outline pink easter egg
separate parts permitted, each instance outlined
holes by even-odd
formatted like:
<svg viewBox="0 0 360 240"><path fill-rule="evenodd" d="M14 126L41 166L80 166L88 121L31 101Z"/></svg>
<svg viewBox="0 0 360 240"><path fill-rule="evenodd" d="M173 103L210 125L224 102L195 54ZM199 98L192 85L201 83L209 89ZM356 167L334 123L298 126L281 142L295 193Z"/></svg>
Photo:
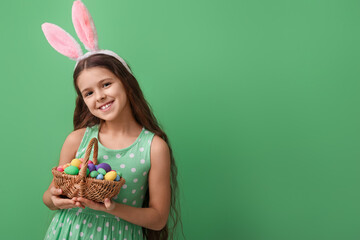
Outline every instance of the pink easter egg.
<svg viewBox="0 0 360 240"><path fill-rule="evenodd" d="M58 168L57 166L57 171L63 172L64 170L60 165Z"/></svg>

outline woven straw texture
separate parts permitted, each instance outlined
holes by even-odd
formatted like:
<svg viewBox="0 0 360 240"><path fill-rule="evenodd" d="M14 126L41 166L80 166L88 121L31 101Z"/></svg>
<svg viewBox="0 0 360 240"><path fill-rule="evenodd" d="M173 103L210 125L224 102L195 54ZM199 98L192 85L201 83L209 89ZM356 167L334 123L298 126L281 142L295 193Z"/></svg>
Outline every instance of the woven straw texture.
<svg viewBox="0 0 360 240"><path fill-rule="evenodd" d="M92 138L89 143L87 147L83 163L79 172L79 175L69 175L62 172L58 171L56 166L52 169L52 173L54 177L54 182L56 187L62 189L64 195L69 198L78 197L82 197L98 202L104 202L104 198L112 198L118 194L119 194L121 187L125 183L125 179L121 177L120 181L116 181L100 180L94 178L86 177L86 174L88 163L92 148L94 146L93 158L93 162L96 166L97 162L98 148L98 143L96 138Z"/></svg>

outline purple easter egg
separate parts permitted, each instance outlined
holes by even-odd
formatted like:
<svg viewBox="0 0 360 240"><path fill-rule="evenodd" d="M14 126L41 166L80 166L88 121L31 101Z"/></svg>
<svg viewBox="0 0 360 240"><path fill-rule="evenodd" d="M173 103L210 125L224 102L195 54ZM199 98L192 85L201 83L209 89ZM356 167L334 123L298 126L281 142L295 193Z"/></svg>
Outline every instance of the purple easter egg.
<svg viewBox="0 0 360 240"><path fill-rule="evenodd" d="M95 165L93 164L88 164L88 168L90 172L97 170L96 169Z"/></svg>
<svg viewBox="0 0 360 240"><path fill-rule="evenodd" d="M109 164L105 163L101 163L97 165L96 166L96 170L99 170L97 169L102 168L107 172L111 171L111 168Z"/></svg>

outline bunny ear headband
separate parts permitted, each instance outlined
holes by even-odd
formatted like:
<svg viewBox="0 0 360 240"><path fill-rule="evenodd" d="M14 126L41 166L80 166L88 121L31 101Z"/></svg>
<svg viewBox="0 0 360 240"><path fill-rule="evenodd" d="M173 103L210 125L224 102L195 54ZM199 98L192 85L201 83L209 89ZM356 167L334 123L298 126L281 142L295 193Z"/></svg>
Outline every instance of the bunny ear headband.
<svg viewBox="0 0 360 240"><path fill-rule="evenodd" d="M80 40L88 51L85 55L84 55L80 46L76 40L68 33L57 25L49 23L42 23L42 29L47 40L52 47L61 54L66 56L73 60L77 61L75 67L76 67L79 61L88 57L95 54L104 54L112 56L119 60L126 68L130 73L132 73L124 60L119 56L115 53L109 50L99 50L98 45L98 41L96 29L92 18L84 4L80 0L76 0L73 4L72 9L72 19L75 30Z"/></svg>

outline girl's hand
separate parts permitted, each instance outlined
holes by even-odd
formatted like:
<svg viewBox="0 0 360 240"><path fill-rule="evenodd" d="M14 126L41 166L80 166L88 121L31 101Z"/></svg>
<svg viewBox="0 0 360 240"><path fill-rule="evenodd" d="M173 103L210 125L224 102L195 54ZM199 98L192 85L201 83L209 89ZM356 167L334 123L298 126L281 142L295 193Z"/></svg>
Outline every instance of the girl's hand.
<svg viewBox="0 0 360 240"><path fill-rule="evenodd" d="M84 198L80 197L76 198L75 197L75 201L79 202L83 205L92 209L102 211L110 211L114 209L116 204L116 203L112 201L108 198L105 199L103 203L94 202L94 201Z"/></svg>
<svg viewBox="0 0 360 240"><path fill-rule="evenodd" d="M62 191L61 189L55 187L51 187L50 190L50 198L54 205L56 207L60 209L77 208L77 207L84 208L85 208L84 205L77 201L73 199L65 198L61 197Z"/></svg>

